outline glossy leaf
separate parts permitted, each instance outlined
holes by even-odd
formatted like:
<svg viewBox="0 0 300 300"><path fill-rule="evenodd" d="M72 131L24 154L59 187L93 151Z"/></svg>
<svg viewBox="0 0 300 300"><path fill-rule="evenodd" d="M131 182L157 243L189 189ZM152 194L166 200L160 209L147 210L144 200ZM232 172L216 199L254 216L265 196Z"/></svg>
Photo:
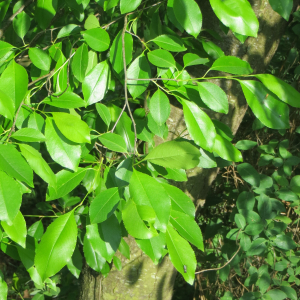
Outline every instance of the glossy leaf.
<svg viewBox="0 0 300 300"><path fill-rule="evenodd" d="M200 153L198 149L187 141L170 141L161 144L154 148L144 159L152 163L165 167L177 169L189 169L193 168L198 165L199 161Z"/></svg>
<svg viewBox="0 0 300 300"><path fill-rule="evenodd" d="M13 20L13 27L18 36L19 36L22 40L28 31L30 26L30 17L23 11L17 15Z"/></svg>
<svg viewBox="0 0 300 300"><path fill-rule="evenodd" d="M76 94L72 92L66 91L68 92L63 93L61 96L57 97L50 96L44 99L43 102L44 103L51 106L55 107L68 109L84 107L86 106L86 102L79 96Z"/></svg>
<svg viewBox="0 0 300 300"><path fill-rule="evenodd" d="M142 0L122 0L120 1L120 5L121 13L124 14L133 11L139 6Z"/></svg>
<svg viewBox="0 0 300 300"><path fill-rule="evenodd" d="M52 159L63 167L68 168L76 172L78 167L81 155L81 146L67 139L59 130L51 118L47 118L46 121L45 133L46 141L46 146L49 153Z"/></svg>
<svg viewBox="0 0 300 300"><path fill-rule="evenodd" d="M74 210L68 213L61 216L48 226L47 230L43 236L39 245L36 250L35 263L36 268L43 281L47 278L52 276L61 270L68 262L71 258L75 248L77 237L77 227L74 216Z"/></svg>
<svg viewBox="0 0 300 300"><path fill-rule="evenodd" d="M28 232L27 232L29 236L34 237L38 242L44 233L44 229L43 224L41 220L40 220L34 223L28 228Z"/></svg>
<svg viewBox="0 0 300 300"><path fill-rule="evenodd" d="M250 74L254 71L253 70L248 62L240 59L240 58L233 56L225 56L218 58L213 64L210 70L215 70L224 72L236 75L245 75Z"/></svg>
<svg viewBox="0 0 300 300"><path fill-rule="evenodd" d="M44 135L39 131L35 129L31 128L22 128L11 135L11 137L19 141L28 142L44 142L46 139Z"/></svg>
<svg viewBox="0 0 300 300"><path fill-rule="evenodd" d="M192 285L194 281L196 265L197 265L195 254L188 242L184 239L169 225L166 236L167 246L169 251L169 255L170 259L177 271L181 273L184 278L188 283Z"/></svg>
<svg viewBox="0 0 300 300"><path fill-rule="evenodd" d="M109 47L110 43L110 38L108 34L104 29L100 28L94 28L82 32L84 38L87 44L94 50L100 52L106 51Z"/></svg>
<svg viewBox="0 0 300 300"><path fill-rule="evenodd" d="M37 21L39 25L42 29L46 29L50 23L53 17L55 16L58 3L58 1L56 0L38 0L36 5L35 14L36 21Z"/></svg>
<svg viewBox="0 0 300 300"><path fill-rule="evenodd" d="M239 150L238 150L226 139L217 134L214 145L213 150L215 152L222 158L229 161L239 162L243 161L242 155Z"/></svg>
<svg viewBox="0 0 300 300"><path fill-rule="evenodd" d="M44 50L37 48L30 48L28 52L29 57L34 65L38 68L42 70L48 71L50 70L51 60L50 56Z"/></svg>
<svg viewBox="0 0 300 300"><path fill-rule="evenodd" d="M189 53L188 53L183 56L184 67L191 66L202 64L206 64L205 63L209 62L208 58L202 58L197 55L197 54Z"/></svg>
<svg viewBox="0 0 300 300"><path fill-rule="evenodd" d="M197 37L201 30L202 24L202 14L198 5L195 0L174 0L173 4L173 8L175 16L177 20L184 29L190 34L197 38Z"/></svg>
<svg viewBox="0 0 300 300"><path fill-rule="evenodd" d="M219 0L210 0L210 3L213 10L222 23L233 31L242 35L256 37L259 27L259 23L252 8L250 4L247 0L229 0L225 1Z"/></svg>
<svg viewBox="0 0 300 300"><path fill-rule="evenodd" d="M150 112L152 117L156 123L160 126L161 126L166 122L169 117L171 110L170 103L168 98L165 94L165 93L158 89L153 95L150 101L149 106Z"/></svg>
<svg viewBox="0 0 300 300"><path fill-rule="evenodd" d="M152 41L160 47L166 50L176 52L181 52L187 50L184 45L182 41L177 37L172 35L168 35L164 34L165 35L161 35L152 40Z"/></svg>
<svg viewBox="0 0 300 300"><path fill-rule="evenodd" d="M33 187L33 174L32 170L27 163L20 153L20 152L15 149L15 147L10 144L5 144L7 145L0 145L0 169L5 172L9 175L27 184L31 187Z"/></svg>
<svg viewBox="0 0 300 300"><path fill-rule="evenodd" d="M99 223L103 222L109 218L114 212L120 200L121 200L118 189L116 186L115 188L111 188L104 191L99 194L94 198L92 202L89 210L90 220L91 223Z"/></svg>
<svg viewBox="0 0 300 300"><path fill-rule="evenodd" d="M61 133L68 139L73 142L78 143L90 143L90 129L86 123L75 116L70 114L64 113L59 113L52 113L55 123Z"/></svg>
<svg viewBox="0 0 300 300"><path fill-rule="evenodd" d="M119 135L114 133L105 133L99 137L99 139L104 146L108 148L108 149L116 152L127 153L127 147L125 142L122 136Z"/></svg>
<svg viewBox="0 0 300 300"><path fill-rule="evenodd" d="M1 90L0 91L0 114L7 118L11 120L13 120L15 111L15 104L11 97L9 97L6 93Z"/></svg>
<svg viewBox="0 0 300 300"><path fill-rule="evenodd" d="M25 158L30 166L34 172L38 175L46 182L53 186L57 185L56 184L56 179L54 173L38 151L32 147L26 144L20 144L19 146L22 154Z"/></svg>
<svg viewBox="0 0 300 300"><path fill-rule="evenodd" d="M134 99L135 98L139 96L146 90L148 86L150 81L146 80L138 80L140 81L132 80L130 79L147 79L151 77L151 70L147 59L144 54L143 54L139 56L132 62L127 71L128 82L127 84L128 90Z"/></svg>
<svg viewBox="0 0 300 300"><path fill-rule="evenodd" d="M96 107L97 111L101 118L107 126L108 128L111 122L111 118L109 110L104 104L98 103L97 102Z"/></svg>
<svg viewBox="0 0 300 300"><path fill-rule="evenodd" d="M216 132L215 127L213 123L206 113L193 102L181 99L183 106L184 115L187 127L190 134L196 144L207 151L211 151L214 145L215 138L216 136Z"/></svg>
<svg viewBox="0 0 300 300"><path fill-rule="evenodd" d="M108 64L105 60L95 66L87 75L84 79L82 85L82 89L85 101L87 102L87 105L90 105L100 101L103 99L107 91L109 82L110 80L110 69Z"/></svg>
<svg viewBox="0 0 300 300"><path fill-rule="evenodd" d="M78 81L83 82L86 72L88 65L88 48L86 44L84 42L76 51L76 52L72 60L72 65L71 63L72 69L72 71L75 77Z"/></svg>
<svg viewBox="0 0 300 300"><path fill-rule="evenodd" d="M200 96L202 100L208 107L214 111L222 113L227 114L229 109L228 101L226 93L218 86L212 83L208 82L199 82L198 85L198 89Z"/></svg>
<svg viewBox="0 0 300 300"><path fill-rule="evenodd" d="M166 68L175 67L176 65L174 58L171 53L166 50L159 49L149 52L147 56L149 61L154 65L161 68Z"/></svg>

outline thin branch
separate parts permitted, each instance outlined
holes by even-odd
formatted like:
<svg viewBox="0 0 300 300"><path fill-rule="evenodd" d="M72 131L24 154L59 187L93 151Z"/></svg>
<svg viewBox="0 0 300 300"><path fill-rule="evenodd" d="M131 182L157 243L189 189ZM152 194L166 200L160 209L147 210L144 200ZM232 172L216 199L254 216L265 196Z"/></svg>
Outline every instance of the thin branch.
<svg viewBox="0 0 300 300"><path fill-rule="evenodd" d="M21 108L24 102L25 101L22 101L17 111L14 119L13 124L11 128L11 130L8 135L7 140L8 141L10 137L15 130L16 121Z"/></svg>
<svg viewBox="0 0 300 300"><path fill-rule="evenodd" d="M124 86L125 102L128 109L129 114L133 124L135 137L134 144L134 156L137 149L136 150L137 139L137 135L136 126L130 107L128 99L127 88L127 69L126 62L125 43L125 34L127 26L127 15L125 15L124 18L124 25L122 33L122 52L123 58L124 76Z"/></svg>
<svg viewBox="0 0 300 300"><path fill-rule="evenodd" d="M187 79L183 80L177 79L161 78L135 78L137 79L133 78L129 78L126 80L141 81L173 81L177 82L182 81L188 81Z"/></svg>
<svg viewBox="0 0 300 300"><path fill-rule="evenodd" d="M53 75L53 74L55 71L55 69L54 69L49 73L40 77L33 81L28 84L28 88L41 80Z"/></svg>
<svg viewBox="0 0 300 300"><path fill-rule="evenodd" d="M127 106L126 101L121 112L113 127L111 131L111 133L113 133L122 115L125 110L126 106Z"/></svg>
<svg viewBox="0 0 300 300"><path fill-rule="evenodd" d="M16 16L22 12L27 6L31 4L31 2L36 1L34 0L29 0L17 10L6 22L2 29L0 29L0 39L2 38L4 33L6 30L11 24Z"/></svg>

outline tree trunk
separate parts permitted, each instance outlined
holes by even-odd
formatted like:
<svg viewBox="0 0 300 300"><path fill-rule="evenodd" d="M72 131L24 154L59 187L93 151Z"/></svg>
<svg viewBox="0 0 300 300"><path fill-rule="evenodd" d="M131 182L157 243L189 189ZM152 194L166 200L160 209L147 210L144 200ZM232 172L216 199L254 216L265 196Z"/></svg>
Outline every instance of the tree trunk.
<svg viewBox="0 0 300 300"><path fill-rule="evenodd" d="M117 271L114 266L106 279L96 274L86 265L81 277L81 287L80 300L115 300L120 299L125 300L129 299L148 300L171 300L176 271L166 256L162 263L155 266L151 260L138 247L133 238L129 237L127 241L131 250L131 259L127 260L122 257L122 271ZM257 38L248 38L243 45L231 32L226 35L221 31L218 20L212 11L208 0L198 1L203 15L203 28L208 28L217 31L223 40L215 42L226 54L238 57L249 62L255 73L263 73L266 69L276 51L287 24L270 6L268 0L249 0L259 20L260 30ZM229 114L225 115L209 113L212 118L217 118L229 126L235 135L247 109L247 105L240 87L235 81L226 80L214 80L227 93L230 106ZM213 169L204 169L196 168L187 172L188 176L188 182L177 185L194 200L198 214L204 202L210 187L218 172L217 168ZM170 133L169 140L174 138L174 132L180 132L186 128L183 118L183 113L180 107L173 106L168 123ZM191 74L197 77L203 76L206 71L198 66L190 71ZM213 71L210 75L221 74ZM295 1L298 5L299 0Z"/></svg>

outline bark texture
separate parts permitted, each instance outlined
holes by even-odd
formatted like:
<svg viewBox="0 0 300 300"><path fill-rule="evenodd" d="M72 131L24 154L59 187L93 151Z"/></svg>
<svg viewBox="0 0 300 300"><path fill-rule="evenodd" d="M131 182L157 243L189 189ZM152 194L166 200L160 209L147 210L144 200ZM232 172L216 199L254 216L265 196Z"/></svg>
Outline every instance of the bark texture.
<svg viewBox="0 0 300 300"><path fill-rule="evenodd" d="M155 266L152 262L137 246L133 238L127 238L131 249L131 261L122 258L123 271L119 272L113 268L106 279L99 275L97 276L87 267L82 275L82 280L80 300L110 300L114 299L165 300L172 300L172 293L176 272L167 256L160 265ZM215 43L228 55L233 55L249 62L255 73L263 73L270 62L276 51L281 37L284 32L287 22L270 7L268 0L249 0L259 20L260 26L258 38L248 38L243 45L231 32L226 35L221 31L218 20L210 7L209 0L197 0L203 15L203 27L215 30L223 39ZM211 117L220 120L229 126L235 135L247 109L247 104L238 83L228 80L214 80L227 94L230 106L229 114L225 115L209 113ZM217 175L218 169L204 169L196 168L188 172L188 182L178 185L195 203L197 211L201 213L201 207L204 203L211 184ZM176 138L176 133L186 128L181 108L173 105L168 125L170 132L169 139ZM206 71L200 67L188 69L194 77L201 77ZM221 73L211 72L209 76L216 75ZM295 1L295 8L299 1Z"/></svg>

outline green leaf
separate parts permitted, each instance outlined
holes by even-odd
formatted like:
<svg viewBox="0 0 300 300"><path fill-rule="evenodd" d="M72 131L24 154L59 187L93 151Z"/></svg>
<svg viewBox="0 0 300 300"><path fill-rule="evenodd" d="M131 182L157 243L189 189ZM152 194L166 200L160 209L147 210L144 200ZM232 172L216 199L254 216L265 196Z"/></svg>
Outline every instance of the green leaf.
<svg viewBox="0 0 300 300"><path fill-rule="evenodd" d="M261 83L256 81L249 81L245 80L240 82L247 101L255 116L266 126L273 129L284 129L289 128L289 109L287 105L278 100L270 94L269 90Z"/></svg>
<svg viewBox="0 0 300 300"><path fill-rule="evenodd" d="M154 65L161 68L165 68L176 67L176 63L171 53L166 50L158 49L156 50L150 52L149 51L147 56L149 61Z"/></svg>
<svg viewBox="0 0 300 300"><path fill-rule="evenodd" d="M253 194L254 193L243 191L238 197L237 202L236 204L239 211L242 210L246 210L250 211L254 208L255 202L255 198Z"/></svg>
<svg viewBox="0 0 300 300"><path fill-rule="evenodd" d="M46 139L44 135L39 131L35 129L31 128L22 128L11 135L14 139L25 142L44 142Z"/></svg>
<svg viewBox="0 0 300 300"><path fill-rule="evenodd" d="M152 41L160 47L166 50L174 52L180 52L188 50L186 49L181 39L177 37L172 35L168 35L164 34L165 35L161 35L152 40Z"/></svg>
<svg viewBox="0 0 300 300"><path fill-rule="evenodd" d="M120 271L122 270L122 263L120 259L116 256L114 256L113 259L113 263L117 270Z"/></svg>
<svg viewBox="0 0 300 300"><path fill-rule="evenodd" d="M260 197L257 198L258 202L258 210L260 215L262 219L271 219L276 216L276 213L274 217L274 214L272 212L272 204L271 199L267 196L263 194L261 194Z"/></svg>
<svg viewBox="0 0 300 300"><path fill-rule="evenodd" d="M211 41L205 41L204 39L200 42L202 42L202 45L205 51L211 58L215 60L225 55L221 48L219 47Z"/></svg>
<svg viewBox="0 0 300 300"><path fill-rule="evenodd" d="M10 50L14 48L15 47L10 44L6 42L2 41L0 41L0 58L4 57L6 54L10 52Z"/></svg>
<svg viewBox="0 0 300 300"><path fill-rule="evenodd" d="M299 195L300 195L300 175L296 175L295 177L294 175L290 182L290 189L295 193Z"/></svg>
<svg viewBox="0 0 300 300"><path fill-rule="evenodd" d="M129 234L135 238L140 239L149 239L159 234L152 228L149 229L145 224L141 217L140 216L138 211L137 206L131 198L127 203L125 207L122 212L122 217L124 224L125 227Z"/></svg>
<svg viewBox="0 0 300 300"><path fill-rule="evenodd" d="M210 70L215 70L224 72L236 75L245 75L250 74L254 71L253 70L248 62L240 59L240 58L233 56L225 56L218 58L213 64Z"/></svg>
<svg viewBox="0 0 300 300"><path fill-rule="evenodd" d="M86 226L86 236L89 241L92 245L95 250L96 251L101 254L102 257L110 263L111 263L112 259L120 244L121 238L121 228L117 218L113 213L106 221L99 224L92 224Z"/></svg>
<svg viewBox="0 0 300 300"><path fill-rule="evenodd" d="M160 126L162 126L167 120L169 116L171 111L169 99L159 88L153 95L150 101L149 105L149 109L152 117L156 123Z"/></svg>
<svg viewBox="0 0 300 300"><path fill-rule="evenodd" d="M227 114L228 112L229 107L228 100L226 93L218 86L217 85L210 82L198 82L198 89L200 96L202 100L208 107L214 111L222 113Z"/></svg>
<svg viewBox="0 0 300 300"><path fill-rule="evenodd" d="M24 38L30 27L30 22L31 24L30 17L23 11L17 15L13 20L13 27L17 35L22 39Z"/></svg>
<svg viewBox="0 0 300 300"><path fill-rule="evenodd" d="M17 110L25 96L27 92L28 80L28 76L27 72L24 67L12 61L2 74L0 80L0 90L5 91L5 94L9 96L14 102L15 108L15 110Z"/></svg>
<svg viewBox="0 0 300 300"><path fill-rule="evenodd" d="M202 14L198 5L195 0L174 0L173 4L173 8L175 16L177 20L184 29L190 34L197 38L197 37L201 30L202 24Z"/></svg>
<svg viewBox="0 0 300 300"><path fill-rule="evenodd" d="M78 143L90 143L90 129L86 123L78 118L78 117L67 113L55 112L57 113L52 113L53 117L54 120L56 125L62 134L68 139L73 142Z"/></svg>
<svg viewBox="0 0 300 300"><path fill-rule="evenodd" d="M199 227L193 218L186 214L178 211L176 210L171 210L171 213L170 222L173 226L179 233L182 237L197 247L199 250L204 251L203 239L201 231Z"/></svg>
<svg viewBox="0 0 300 300"><path fill-rule="evenodd" d="M239 150L238 150L226 139L217 134L215 140L215 145L214 143L213 151L217 153L220 157L226 160L231 161L238 162L243 161L242 155Z"/></svg>
<svg viewBox="0 0 300 300"><path fill-rule="evenodd" d="M108 128L111 122L111 118L109 110L104 104L98 103L96 105L96 109L101 118L107 126Z"/></svg>
<svg viewBox="0 0 300 300"><path fill-rule="evenodd" d="M108 189L103 191L94 198L90 206L89 212L90 220L91 223L100 223L106 220L113 214L119 203L121 199L119 193L118 188L116 187L114 188L110 188Z"/></svg>
<svg viewBox="0 0 300 300"><path fill-rule="evenodd" d="M242 178L243 179L251 185L254 186L259 187L260 183L260 179L259 174L255 169L253 166L248 163L242 163L237 166L237 169Z"/></svg>
<svg viewBox="0 0 300 300"><path fill-rule="evenodd" d="M46 29L50 23L53 17L55 16L58 3L58 0L37 0L37 2L35 10L35 18L38 24L42 29Z"/></svg>
<svg viewBox="0 0 300 300"><path fill-rule="evenodd" d="M46 139L46 146L49 153L52 159L63 167L68 168L74 171L77 171L81 155L81 149L80 145L74 143L69 140L60 132L55 124L51 118L47 118L46 121L45 133Z"/></svg>
<svg viewBox="0 0 300 300"><path fill-rule="evenodd" d="M190 53L188 53L184 55L183 58L184 65L185 67L190 66L205 64L210 61L209 60L208 58L202 58L200 57L196 54Z"/></svg>
<svg viewBox="0 0 300 300"><path fill-rule="evenodd" d="M72 35L74 35L80 32L81 31L81 27L75 24L69 24L61 28L59 32L58 31L57 39L65 37Z"/></svg>
<svg viewBox="0 0 300 300"><path fill-rule="evenodd" d="M0 90L0 114L7 118L11 120L13 120L15 111L15 104L11 97L10 97L4 92Z"/></svg>
<svg viewBox="0 0 300 300"><path fill-rule="evenodd" d="M140 4L142 0L121 0L120 3L120 7L122 15L127 13L135 10Z"/></svg>
<svg viewBox="0 0 300 300"><path fill-rule="evenodd" d="M3 300L7 299L8 287L4 279L4 277L2 271L0 271L0 299L2 300L3 298Z"/></svg>
<svg viewBox="0 0 300 300"><path fill-rule="evenodd" d="M55 107L69 109L84 107L86 106L86 102L79 96L76 94L72 92L66 91L68 92L63 93L61 96L57 97L50 96L44 99L43 102L44 103Z"/></svg>
<svg viewBox="0 0 300 300"><path fill-rule="evenodd" d="M83 261L81 253L77 246L76 246L73 254L71 259L67 264L68 270L78 279L80 275L82 269L83 263Z"/></svg>
<svg viewBox="0 0 300 300"><path fill-rule="evenodd" d="M249 150L255 147L256 145L257 147L257 142L252 141L248 140L241 140L236 143L235 147L240 150Z"/></svg>
<svg viewBox="0 0 300 300"><path fill-rule="evenodd" d="M287 295L282 291L278 289L273 289L269 291L263 296L268 296L264 299L280 300L282 300L286 299Z"/></svg>
<svg viewBox="0 0 300 300"><path fill-rule="evenodd" d="M100 101L103 99L107 91L110 80L110 69L108 64L107 61L103 61L95 66L87 75L84 79L82 85L82 89L85 101L87 102L87 105L90 105Z"/></svg>
<svg viewBox="0 0 300 300"><path fill-rule="evenodd" d="M15 218L20 208L22 200L22 197L19 185L16 182L16 181L4 173L5 172L0 171L0 179L1 177L0 186L0 219L1 221L5 221L7 224L12 225Z"/></svg>
<svg viewBox="0 0 300 300"><path fill-rule="evenodd" d="M247 0L228 0L224 1L220 0L210 0L210 3L213 10L222 23L233 31L242 35L249 36L257 37L259 27L259 23L252 8L250 4Z"/></svg>
<svg viewBox="0 0 300 300"><path fill-rule="evenodd" d="M31 187L34 187L33 182L33 174L32 170L22 156L19 151L17 151L11 144L7 144L5 145L0 145L0 169L5 172L9 175L27 184Z"/></svg>
<svg viewBox="0 0 300 300"><path fill-rule="evenodd" d="M29 57L34 65L38 68L42 70L48 71L50 70L51 60L50 56L44 50L37 48L30 48L28 52L29 56Z"/></svg>
<svg viewBox="0 0 300 300"><path fill-rule="evenodd" d="M144 159L150 162L164 167L178 169L191 169L197 166L199 162L200 152L197 148L190 143L186 141L179 141L173 140L175 141L169 141L161 144L154 148Z"/></svg>
<svg viewBox="0 0 300 300"><path fill-rule="evenodd" d="M161 259L167 252L166 248L165 250L166 238L164 233L160 233L159 235L150 239L139 240L135 240L139 248L145 253L149 256L156 266L160 261Z"/></svg>
<svg viewBox="0 0 300 300"><path fill-rule="evenodd" d="M1 225L8 236L9 238L24 248L25 248L26 238L27 233L25 220L23 216L19 210L12 223L10 224L4 221L1 221Z"/></svg>
<svg viewBox="0 0 300 300"><path fill-rule="evenodd" d="M252 242L251 246L247 252L246 255L248 256L261 255L265 250L266 252L267 248L266 244L267 240L263 238L259 238Z"/></svg>
<svg viewBox="0 0 300 300"><path fill-rule="evenodd" d="M246 220L244 216L240 214L236 214L234 218L235 221L238 227L238 228L243 229L246 225Z"/></svg>
<svg viewBox="0 0 300 300"><path fill-rule="evenodd" d="M293 0L269 0L269 2L274 11L275 11L281 15L286 21L289 21L289 18L293 8Z"/></svg>
<svg viewBox="0 0 300 300"><path fill-rule="evenodd" d="M82 34L87 44L94 50L98 52L102 52L107 50L108 49L109 49L110 42L110 38L108 34L104 29L100 28L94 28L82 32Z"/></svg>
<svg viewBox="0 0 300 300"><path fill-rule="evenodd" d="M146 90L148 86L150 81L148 80L130 80L133 79L149 79L151 76L151 71L150 66L146 57L143 53L142 55L139 56L132 62L127 71L128 82L127 84L128 90L134 99L135 98L139 96Z"/></svg>
<svg viewBox="0 0 300 300"><path fill-rule="evenodd" d="M200 159L200 163L199 161L198 167L203 168L213 168L217 167L217 163L215 158L213 154L201 148L200 147L200 152L201 154Z"/></svg>
<svg viewBox="0 0 300 300"><path fill-rule="evenodd" d="M88 48L86 44L84 42L76 51L76 52L72 60L72 64L71 65L73 74L78 81L83 82L85 78L86 71L88 66Z"/></svg>
<svg viewBox="0 0 300 300"><path fill-rule="evenodd" d="M171 226L168 226L166 237L167 245L169 251L169 255L170 259L177 271L181 273L185 280L191 285L193 284L195 275L195 271L197 263L196 261L195 254L193 250L187 241L180 236Z"/></svg>
<svg viewBox="0 0 300 300"><path fill-rule="evenodd" d="M149 113L147 116L147 127L150 131L151 132L163 139L167 139L168 133L168 127L166 123L162 124L161 126L157 123L154 120L152 116L153 115ZM152 142L151 144L153 144Z"/></svg>
<svg viewBox="0 0 300 300"><path fill-rule="evenodd" d="M41 220L40 220L34 223L28 228L28 233L27 231L28 236L34 237L38 242L42 236L44 232L44 229L43 224Z"/></svg>
<svg viewBox="0 0 300 300"><path fill-rule="evenodd" d="M133 162L132 158L129 157L122 161L118 166L115 173L115 179L118 186L119 187L121 187L128 186L133 172Z"/></svg>
<svg viewBox="0 0 300 300"><path fill-rule="evenodd" d="M22 154L25 158L30 166L34 172L38 175L46 182L53 186L57 185L56 184L56 180L55 176L53 172L46 161L43 158L39 152L32 147L28 145L24 144L19 144L20 149Z"/></svg>
<svg viewBox="0 0 300 300"><path fill-rule="evenodd" d="M169 197L163 187L160 183L150 176L133 170L133 174L131 178L129 186L130 194L136 204L142 206L142 205L151 206L154 210L158 220L160 224L160 230L165 232L169 219L170 214L171 202Z"/></svg>
<svg viewBox="0 0 300 300"><path fill-rule="evenodd" d="M62 170L55 175L56 183L56 190L51 186L50 186L48 191L47 192L47 196L46 201L49 201L58 199L67 195L68 194L78 186L85 176L87 170L85 169L79 168L77 172L72 172L68 170Z"/></svg>
<svg viewBox="0 0 300 300"><path fill-rule="evenodd" d="M43 281L49 277L53 276L63 268L68 262L71 258L75 248L77 239L77 227L74 216L74 210L68 213L60 216L52 223L48 226L47 230L41 239L41 241L36 250L35 263L36 268Z"/></svg>
<svg viewBox="0 0 300 300"><path fill-rule="evenodd" d="M99 22L96 16L92 14L90 15L89 15L84 24L84 28L87 30L95 28L99 28L100 26Z"/></svg>
<svg viewBox="0 0 300 300"><path fill-rule="evenodd" d="M291 250L297 247L296 243L295 243L291 237L283 234L281 235L277 235L274 241L274 244L279 248L285 250Z"/></svg>
<svg viewBox="0 0 300 300"><path fill-rule="evenodd" d="M215 127L213 123L207 114L193 102L185 100L181 98L181 102L183 106L184 115L187 127L190 134L194 142L199 146L207 151L211 151L214 145L216 134Z"/></svg>
<svg viewBox="0 0 300 300"><path fill-rule="evenodd" d="M288 286L281 286L280 289L286 294L287 298L293 300L297 300L297 295L296 291L292 288Z"/></svg>
<svg viewBox="0 0 300 300"><path fill-rule="evenodd" d="M127 153L127 147L125 142L122 136L119 135L114 133L105 133L99 137L99 139L104 146L113 151L123 153Z"/></svg>
<svg viewBox="0 0 300 300"><path fill-rule="evenodd" d="M254 77L256 77L261 81L266 88L272 92L282 101L294 107L300 108L300 93L290 85L284 81L270 74L261 74Z"/></svg>

